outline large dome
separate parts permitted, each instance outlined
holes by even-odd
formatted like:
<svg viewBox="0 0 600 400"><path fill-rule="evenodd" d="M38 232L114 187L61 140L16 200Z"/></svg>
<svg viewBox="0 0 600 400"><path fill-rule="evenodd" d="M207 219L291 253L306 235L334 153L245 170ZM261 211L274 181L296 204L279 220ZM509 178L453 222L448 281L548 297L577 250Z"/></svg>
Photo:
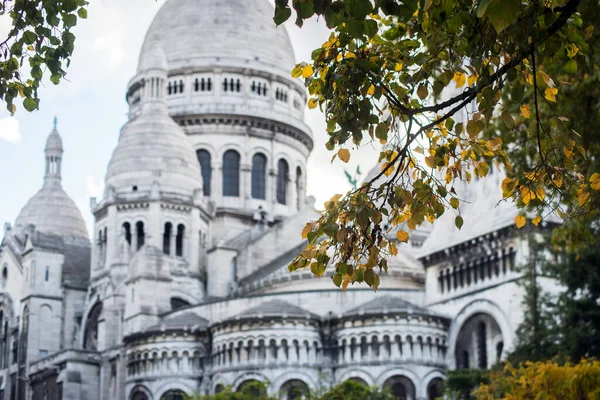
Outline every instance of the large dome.
<svg viewBox="0 0 600 400"><path fill-rule="evenodd" d="M32 197L21 211L15 222L16 226L24 227L31 224L35 225L37 231L64 236L88 237L86 227L81 213L71 198L65 193L61 187L52 185L45 185L41 190Z"/></svg>
<svg viewBox="0 0 600 400"><path fill-rule="evenodd" d="M276 27L273 21L273 8L267 0L168 0L155 17L147 33L140 57L142 61L146 52L150 51L156 38L160 38L161 43L167 57L170 72L222 65L233 67L248 67L270 72L279 72L288 78L294 65L295 59L290 40L284 27Z"/></svg>

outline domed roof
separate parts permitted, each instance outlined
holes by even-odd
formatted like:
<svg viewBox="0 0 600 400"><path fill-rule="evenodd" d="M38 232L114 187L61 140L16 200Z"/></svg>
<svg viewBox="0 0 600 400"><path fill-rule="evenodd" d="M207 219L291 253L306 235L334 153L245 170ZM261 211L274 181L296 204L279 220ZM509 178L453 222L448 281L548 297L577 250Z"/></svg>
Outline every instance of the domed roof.
<svg viewBox="0 0 600 400"><path fill-rule="evenodd" d="M88 237L86 226L81 213L73 201L63 190L60 186L52 185L47 184L29 200L20 213L15 222L15 226L25 227L31 224L35 225L37 231L63 236L67 236Z"/></svg>
<svg viewBox="0 0 600 400"><path fill-rule="evenodd" d="M249 319L272 318L274 317L285 318L317 319L319 319L318 316L302 308L285 301L277 299L275 299L260 304L247 310L240 314L229 320Z"/></svg>
<svg viewBox="0 0 600 400"><path fill-rule="evenodd" d="M48 151L56 151L61 152L63 151L63 147L62 140L58 132L55 128L49 136L47 140L45 150Z"/></svg>
<svg viewBox="0 0 600 400"><path fill-rule="evenodd" d="M289 38L284 27L277 27L273 21L274 10L267 0L228 0L224 1L206 0L168 0L157 13L148 31L140 56L140 62L152 48L154 39L160 38L167 58L170 71L191 68L220 65L250 67L270 71L278 71L288 77L295 63L295 59Z"/></svg>
<svg viewBox="0 0 600 400"><path fill-rule="evenodd" d="M106 186L114 187L117 193L138 191L143 192L149 192L156 181L161 192L192 197L196 189L202 189L202 179L200 173L200 168L192 147L180 127L164 113L145 113L142 117L131 120L122 128L118 144L113 153L107 170L106 181Z"/></svg>
<svg viewBox="0 0 600 400"><path fill-rule="evenodd" d="M63 190L61 184L61 168L63 148L62 140L57 130L55 117L53 130L47 140L45 150L45 169L44 184L41 190L30 199L21 211L15 222L15 226L23 228L29 225L34 225L37 231L61 236L88 237L86 226L81 213L73 201Z"/></svg>
<svg viewBox="0 0 600 400"><path fill-rule="evenodd" d="M348 318L356 317L364 315L369 315L402 314L436 315L434 313L424 308L420 307L400 298L388 295L378 296L374 299L360 306L343 313L343 317Z"/></svg>

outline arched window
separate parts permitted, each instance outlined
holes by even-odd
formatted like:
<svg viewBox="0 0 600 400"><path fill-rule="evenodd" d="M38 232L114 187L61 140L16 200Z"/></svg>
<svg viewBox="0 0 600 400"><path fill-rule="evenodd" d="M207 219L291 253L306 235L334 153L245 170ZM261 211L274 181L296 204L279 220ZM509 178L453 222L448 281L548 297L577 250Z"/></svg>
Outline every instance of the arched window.
<svg viewBox="0 0 600 400"><path fill-rule="evenodd" d="M442 379L440 378L435 378L428 384L427 389L427 400L435 400L442 397L444 393L444 384Z"/></svg>
<svg viewBox="0 0 600 400"><path fill-rule="evenodd" d="M194 82L194 91L197 92L199 91L200 83L198 78L196 78ZM202 78L202 90L204 90L204 81Z"/></svg>
<svg viewBox="0 0 600 400"><path fill-rule="evenodd" d="M168 221L165 225L164 229L163 238L163 253L167 255L171 254L170 253L170 248L172 232L172 224Z"/></svg>
<svg viewBox="0 0 600 400"><path fill-rule="evenodd" d="M225 93L228 89L228 81L226 77L223 82L223 90Z"/></svg>
<svg viewBox="0 0 600 400"><path fill-rule="evenodd" d="M240 155L236 151L232 150L228 150L223 156L223 196L239 196L240 167Z"/></svg>
<svg viewBox="0 0 600 400"><path fill-rule="evenodd" d="M85 326L84 337L84 341L83 345L85 350L97 351L98 342L98 326L100 315L102 311L102 303L98 303L93 307L88 316Z"/></svg>
<svg viewBox="0 0 600 400"><path fill-rule="evenodd" d="M414 385L412 381L408 378L404 376L400 375L396 375L389 378L384 382L383 386L390 391L392 395L395 399L404 400L414 400L416 396L416 390Z"/></svg>
<svg viewBox="0 0 600 400"><path fill-rule="evenodd" d="M130 245L131 245L132 234L131 233L131 226L129 222L125 222L123 225L123 229L126 242Z"/></svg>
<svg viewBox="0 0 600 400"><path fill-rule="evenodd" d="M197 157L200 164L202 177L203 181L203 192L205 196L210 196L211 190L211 177L212 173L211 164L211 154L206 150L202 149L197 151Z"/></svg>
<svg viewBox="0 0 600 400"><path fill-rule="evenodd" d="M184 225L180 224L179 224L177 228L176 245L176 256L180 256L179 257L183 256L183 246L185 229Z"/></svg>
<svg viewBox="0 0 600 400"><path fill-rule="evenodd" d="M161 398L161 400L185 400L187 396L186 395L183 391L179 390L170 390L164 394Z"/></svg>
<svg viewBox="0 0 600 400"><path fill-rule="evenodd" d="M172 87L171 82L168 82L167 89L168 95L171 95L172 93Z"/></svg>
<svg viewBox="0 0 600 400"><path fill-rule="evenodd" d="M258 153L253 156L252 163L252 170L251 174L252 186L251 190L252 192L252 197L256 199L266 199L266 166L267 160L265 154Z"/></svg>
<svg viewBox="0 0 600 400"><path fill-rule="evenodd" d="M212 89L212 82L210 76L207 80L207 91L211 91Z"/></svg>
<svg viewBox="0 0 600 400"><path fill-rule="evenodd" d="M136 228L137 246L136 250L138 250L144 245L145 239L144 225L143 222L139 221L136 224Z"/></svg>
<svg viewBox="0 0 600 400"><path fill-rule="evenodd" d="M303 196L303 192L302 169L299 167L297 167L296 172L296 182L297 204L297 210L300 210Z"/></svg>
<svg viewBox="0 0 600 400"><path fill-rule="evenodd" d="M241 84L240 79L237 79L236 84L236 91L239 92L241 91Z"/></svg>
<svg viewBox="0 0 600 400"><path fill-rule="evenodd" d="M283 384L280 390L280 397L285 400L298 400L303 399L307 397L309 393L309 389L308 385L304 382L296 379L293 379L288 381Z"/></svg>
<svg viewBox="0 0 600 400"><path fill-rule="evenodd" d="M278 160L277 179L277 189L276 194L277 198L277 202L281 204L287 204L287 190L289 174L289 168L288 163L283 159Z"/></svg>
<svg viewBox="0 0 600 400"><path fill-rule="evenodd" d="M135 391L137 392L134 392L131 398L133 400L148 400L148 399L147 395L143 392L139 391Z"/></svg>
<svg viewBox="0 0 600 400"><path fill-rule="evenodd" d="M179 82L179 89L180 93L183 93L184 87L183 81L181 79Z"/></svg>
<svg viewBox="0 0 600 400"><path fill-rule="evenodd" d="M49 280L49 266L46 266L45 271L45 281L48 282Z"/></svg>

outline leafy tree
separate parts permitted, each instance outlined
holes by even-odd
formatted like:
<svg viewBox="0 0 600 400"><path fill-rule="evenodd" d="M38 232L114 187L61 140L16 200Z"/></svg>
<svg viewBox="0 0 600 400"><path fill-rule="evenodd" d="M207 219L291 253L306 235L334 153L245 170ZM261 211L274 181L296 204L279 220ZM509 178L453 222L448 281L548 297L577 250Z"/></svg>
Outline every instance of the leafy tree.
<svg viewBox="0 0 600 400"><path fill-rule="evenodd" d="M78 20L87 18L87 0L0 0L0 17L8 16L12 22L12 26L6 38L0 42L0 100L4 101L9 112L13 114L17 109L16 99L23 98L23 108L31 112L39 107L38 89L44 76L48 77L52 83L57 84L63 79L66 73L64 68L69 65L74 48L75 35L70 30L76 25Z"/></svg>
<svg viewBox="0 0 600 400"><path fill-rule="evenodd" d="M474 390L482 384L489 384L488 371L477 369L457 369L459 370L448 371L448 377L445 383L446 389L446 397L450 399L471 400L475 400Z"/></svg>
<svg viewBox="0 0 600 400"><path fill-rule="evenodd" d="M456 213L455 224L461 229L460 196L455 189L456 182L486 177L492 167L508 174L502 183L504 197L530 212L531 223L537 226L552 211L567 220L582 221L596 214L600 204L600 174L581 168L575 157L587 157L585 142L556 107L563 104L562 94L582 82L575 74L591 57L590 41L597 19L576 10L587 3L579 0L520 1L516 0L409 0L400 2L393 0L276 0L275 23L281 23L291 17L293 7L298 25L314 15L324 18L332 33L327 42L312 53L312 62L299 64L293 71L294 76L302 76L310 93L309 108L321 107L327 120L328 148L345 163L351 158L350 150L370 140L387 144L380 154L381 174L344 196L337 195L327 202L319 220L309 223L302 232L309 245L290 265L290 270L309 268L317 276L323 275L328 265L334 265L333 282L344 289L351 283L365 282L376 290L379 284L378 270L387 270L386 257L398 253L397 242L386 240L385 225L398 229L397 238L401 243L408 240L410 231L426 221L433 222L449 209ZM496 120L502 121L512 136L498 135ZM521 228L528 222L525 214L514 221ZM548 113L542 114L540 103L547 105Z"/></svg>

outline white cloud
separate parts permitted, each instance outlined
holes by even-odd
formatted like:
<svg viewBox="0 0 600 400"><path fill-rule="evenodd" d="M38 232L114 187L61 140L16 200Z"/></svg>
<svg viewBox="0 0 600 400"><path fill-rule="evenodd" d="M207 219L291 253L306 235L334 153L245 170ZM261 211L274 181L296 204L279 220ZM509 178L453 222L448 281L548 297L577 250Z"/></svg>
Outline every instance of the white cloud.
<svg viewBox="0 0 600 400"><path fill-rule="evenodd" d="M17 143L21 141L20 126L19 121L13 117L9 117L0 119L0 141L5 141L9 143Z"/></svg>
<svg viewBox="0 0 600 400"><path fill-rule="evenodd" d="M98 182L96 182L95 178L91 176L87 176L87 181L88 197L94 197L98 198L102 197L104 189L104 185L102 181Z"/></svg>

